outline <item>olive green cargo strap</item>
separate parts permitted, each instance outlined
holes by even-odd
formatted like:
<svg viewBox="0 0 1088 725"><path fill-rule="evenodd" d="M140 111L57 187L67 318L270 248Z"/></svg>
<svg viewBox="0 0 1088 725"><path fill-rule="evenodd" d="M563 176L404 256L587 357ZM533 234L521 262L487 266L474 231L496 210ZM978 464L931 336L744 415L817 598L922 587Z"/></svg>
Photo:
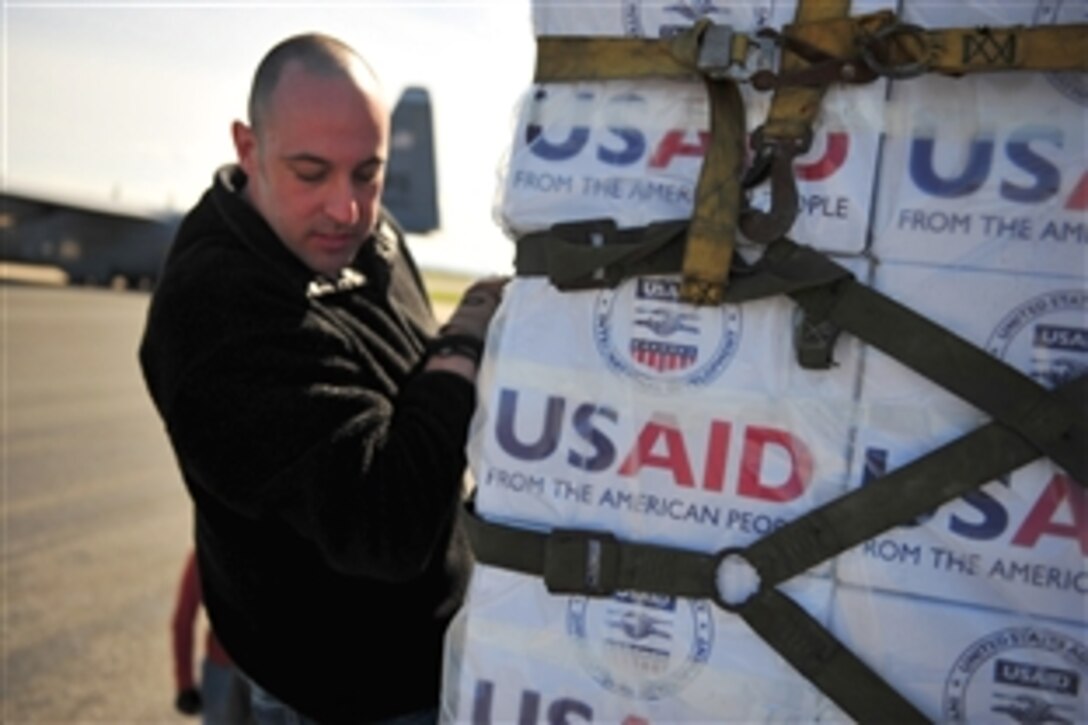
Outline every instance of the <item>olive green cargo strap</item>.
<svg viewBox="0 0 1088 725"><path fill-rule="evenodd" d="M625 590L661 593L681 597L707 599L743 618L764 641L852 717L861 722L926 720L916 709L776 586L843 552L919 516L1039 457L1037 449L1020 435L999 423L990 423L917 460L784 525L746 548L729 548L713 553L622 541L609 532L580 529L556 529L545 533L489 522L476 514L473 501L466 504L462 516L476 557L482 563L542 577L549 593L606 596ZM740 602L727 601L719 587L719 573L725 560L741 560L757 573L759 585L753 594ZM1088 376L1061 385L1054 393L1082 410L1088 407ZM1071 434L1084 444L1086 431L1083 420Z"/></svg>
<svg viewBox="0 0 1088 725"><path fill-rule="evenodd" d="M1016 431L1000 423L992 422L848 494L828 503L781 527L741 552L741 556L758 571L763 586L771 586L790 579L827 559L896 526L904 524L1038 458L1040 450ZM1058 386L1053 397L1083 410L1088 406L1088 375ZM1078 439L1082 448L1088 440L1088 430L1083 419L1070 428L1069 437ZM1085 478L1073 478L1083 487Z"/></svg>
<svg viewBox="0 0 1088 725"><path fill-rule="evenodd" d="M830 322L883 352L972 405L1020 435L1079 480L1088 481L1088 460L1084 430L1085 409L1061 398L1011 366L892 299L855 280L849 271L819 252L784 239L772 244L760 264L777 269L788 268L793 279L809 277L815 284L787 293L813 320ZM821 282L837 274L841 275L831 285ZM1080 436L1070 435L1079 426Z"/></svg>
<svg viewBox="0 0 1088 725"><path fill-rule="evenodd" d="M847 713L860 722L893 721L926 721L924 716L776 586L888 530L912 520L1038 458L1040 452L1018 432L993 421L927 455L790 522L747 547L729 548L712 553L623 541L608 532L583 529L555 529L547 533L487 522L476 514L473 501L467 502L462 515L476 557L482 563L542 577L549 593L606 596L628 590L712 600L723 609L739 615L773 649ZM758 589L739 601L729 601L719 587L719 574L725 561L741 561L757 574ZM1088 409L1088 375L1060 386L1053 394L1078 410ZM1088 434L1083 418L1067 434L1083 446Z"/></svg>
<svg viewBox="0 0 1088 725"><path fill-rule="evenodd" d="M813 124L821 109L821 103L830 83L819 83L783 85L775 89L766 120L753 134L753 146L756 150L758 163L765 164L771 180L771 204L767 211L750 210L742 217L741 228L751 240L769 241L787 234L794 223L799 205L793 166L795 158L808 151L811 145ZM836 26L843 24L845 28L854 28L848 15L851 0L799 0L793 25L786 27L785 37L791 38L790 29L822 28L832 19ZM820 47L821 57L838 57L853 52L852 39L846 31L818 34L828 47ZM779 75L787 77L807 67L811 63L790 45L783 45Z"/></svg>
<svg viewBox="0 0 1088 725"><path fill-rule="evenodd" d="M546 230L527 234L517 240L514 266L519 276L545 276L559 291L573 291L594 288L612 288L630 277L660 274L678 274L681 268L687 221L658 222L647 226L619 229L611 218L558 224ZM764 298L828 284L848 276L850 272L836 265L814 265L802 256L786 254L788 247L771 245L777 252L763 255L766 260L751 266L738 256L732 263L730 280L722 298L722 303L735 303Z"/></svg>
<svg viewBox="0 0 1088 725"><path fill-rule="evenodd" d="M576 529L555 529L548 533L491 523L477 516L471 500L465 510L474 551L482 562L544 577L552 593L582 593L602 596L621 590L661 592L683 597L712 599L730 612L739 605L721 600L715 578L722 559L737 555L758 570L761 588L773 587L896 526L900 526L1040 457L1038 449L1008 427L993 421L905 465L786 524L745 548L729 548L713 554L619 540L610 532ZM1058 386L1054 395L1082 407L1088 404L1088 375ZM1084 441L1087 429L1082 420L1071 433Z"/></svg>
<svg viewBox="0 0 1088 725"><path fill-rule="evenodd" d="M800 0L794 21L778 33L765 29L749 36L703 18L690 27L666 38L637 38L594 36L538 36L534 81L557 82L704 77L752 82L760 90L785 85L822 85L871 82L879 77L906 78L928 73L951 75L1013 71L1088 71L1088 24L1025 26L982 26L928 29L903 22L890 10L849 17L849 0ZM769 71L769 48L778 45L784 52L778 72Z"/></svg>
<svg viewBox="0 0 1088 725"><path fill-rule="evenodd" d="M1088 25L949 28L932 30L901 23L891 11L849 17L849 0L800 0L794 22L778 34L765 30L752 37L702 19L690 28L664 39L548 36L537 38L536 82L661 78L702 78L709 92L711 140L696 187L692 222L683 261L681 299L692 304L716 304L721 301L738 229L754 241L768 242L788 233L797 216L798 194L792 168L795 158L810 148L813 126L827 88L834 83L867 83L879 77L907 78L926 73L961 74L1018 70L1051 71L1088 69ZM757 158L747 178L744 173L746 126L737 80L751 80L756 88L776 90L766 121L752 135ZM771 203L767 211L744 208L743 188L771 177ZM772 42L783 49L779 72L767 69Z"/></svg>
<svg viewBox="0 0 1088 725"><path fill-rule="evenodd" d="M774 588L763 588L736 612L758 636L803 676L859 723L928 723L929 719L791 598Z"/></svg>
<svg viewBox="0 0 1088 725"><path fill-rule="evenodd" d="M740 616L760 637L799 672L859 722L926 722L926 718L913 706L795 602L772 587L764 587L739 606L721 601L715 582L722 555L621 541L604 531L561 529L542 532L491 523L476 514L472 501L467 502L461 516L478 562L541 577L550 594L574 594L601 597L621 591L657 592L681 597L713 600L724 609Z"/></svg>
<svg viewBox="0 0 1088 725"><path fill-rule="evenodd" d="M885 531L909 521L1047 453L1082 485L1088 480L1088 422L1088 376L1049 392L1016 370L887 297L857 282L849 271L817 251L780 238L753 265L737 264L725 296L727 303L783 294L795 300L816 324L825 322L849 331L991 415L994 421L852 492L799 517L746 548L710 554L616 540L610 533L581 530L527 532L467 516L474 548L481 562L543 576L550 592L601 595L628 589L710 599L741 617L800 672L858 721L924 720L918 712L775 586ZM519 275L550 274L558 285L576 280L580 288L613 286L630 274L675 274L682 223L660 224L645 242L637 229L617 230L611 222L564 225L519 241L517 268ZM756 572L761 586L754 596L740 604L724 601L717 588L717 571L726 557L737 557ZM562 260L585 258L574 274ZM617 247L612 258L602 256L611 244ZM549 251L553 246L564 249L558 256Z"/></svg>
<svg viewBox="0 0 1088 725"><path fill-rule="evenodd" d="M796 216L797 194L792 172L793 158L808 150L824 91L834 83L867 83L881 77L904 79L930 73L958 76L980 72L1088 70L1088 25L987 27L928 29L900 22L892 11L847 17L848 0L800 0L794 23L775 36L783 51L779 72L760 70L750 78L755 88L776 90L765 123L753 133L753 145L772 178L771 209L767 212L753 211L742 216L742 230L751 239L765 241L787 234Z"/></svg>
<svg viewBox="0 0 1088 725"><path fill-rule="evenodd" d="M927 72L955 74L1011 70L1071 70L1088 68L1085 26L1030 28L924 30L899 24L891 13L845 18L847 2L801 0L796 23L782 33L783 61L779 74L749 67L760 42L704 22L670 40L539 38L537 82L702 75L711 95L712 146L701 171L692 225L707 235L707 254L679 248L684 224L668 222L642 230L617 230L611 222L563 225L519 241L518 274L546 274L561 289L613 286L629 276L684 272L684 301L706 304L787 294L803 308L814 345L801 353L810 366L828 362L837 329L846 329L993 416L994 421L898 470L805 515L745 548L710 554L617 540L612 534L585 530L528 531L486 522L467 509L465 519L476 554L481 562L542 576L550 592L601 596L626 589L711 599L739 616L801 673L858 721L923 721L924 716L775 586L885 530L904 523L1046 453L1083 485L1088 479L1084 411L1088 406L1088 381L1082 378L1050 392L956 336L854 280L850 273L824 256L779 237L791 226L796 213L792 159L807 148L824 89L832 81L867 82L879 76L904 78ZM756 134L758 161L772 176L771 211L740 214L736 149L743 134L743 111L736 112L732 80L749 76L757 87L777 89L767 122ZM716 585L719 569L727 558L739 558L759 574L760 588L740 604L724 600ZM775 239L755 266L733 263L733 236L737 221L746 234L763 242Z"/></svg>
<svg viewBox="0 0 1088 725"><path fill-rule="evenodd" d="M543 231L526 234L517 240L514 265L519 274L526 276L546 276L558 289L565 291L616 286L625 279L666 269L675 272L680 270L688 224L687 220L654 223L645 227L619 229L611 218L578 222L557 224Z"/></svg>
<svg viewBox="0 0 1088 725"><path fill-rule="evenodd" d="M784 238L773 242L753 266L740 264L722 300L735 303L785 293L803 309L808 324L830 323L835 329L845 330L954 394L1024 437L1078 480L1088 481L1088 458L1085 454L1085 437L1068 437L1075 425L1083 425L1084 409L1065 402L1014 368L890 298L857 281L850 271L819 252ZM516 265L518 275L549 275L560 289L569 288L568 273L574 272L580 287L613 286L627 274L675 274L676 240L680 238L678 223L654 225L650 239L655 249L634 259L622 260L623 250L639 248L639 229L619 231L604 221L593 225L569 224L519 241ZM586 246L589 227L598 230L600 247ZM622 263L609 267L602 255L611 251ZM617 235L625 239L614 252L608 248ZM576 265L573 261L583 253L587 260ZM600 274L586 271L600 267Z"/></svg>
<svg viewBox="0 0 1088 725"><path fill-rule="evenodd" d="M771 176L771 206L767 212L751 210L741 216L741 229L751 240L766 241L788 234L797 215L798 199L792 168L794 158L808 150L824 91L834 83L868 83L880 77L906 79L929 73L957 76L980 72L1088 70L1088 25L948 28L931 30L900 22L891 10L847 18L844 0L801 0L795 21L775 37L782 50L781 68L775 73L762 69L751 77L754 87L775 90L765 123L752 134L758 167Z"/></svg>
<svg viewBox="0 0 1088 725"><path fill-rule="evenodd" d="M753 55L766 45L757 38L733 32L724 26L717 26L703 18L691 26L667 38L638 38L595 36L541 36L536 39L537 49L534 77L535 82L558 82L664 78L728 77L734 73L749 72L748 66L754 62Z"/></svg>
<svg viewBox="0 0 1088 725"><path fill-rule="evenodd" d="M704 19L673 37L659 40L600 37L539 37L535 81L546 82L673 77L704 79L710 106L710 144L700 169L682 266L683 278L681 297L690 303L704 305L719 304L728 276L740 216L747 133L743 101L736 83L727 75L733 65L747 63L750 52L759 44L745 35L728 33L728 37L720 36L721 28Z"/></svg>
<svg viewBox="0 0 1088 725"><path fill-rule="evenodd" d="M785 61L778 75L762 71L751 79L756 87L762 89L784 85L827 85L833 83L866 83L881 77L896 79L911 78L928 73L956 76L968 74L1019 71L1052 72L1088 70L1088 24L988 26L928 29L915 24L901 22L891 10L884 10L869 14L849 17L841 13L796 22L783 28L781 33L770 33L794 61L788 68Z"/></svg>

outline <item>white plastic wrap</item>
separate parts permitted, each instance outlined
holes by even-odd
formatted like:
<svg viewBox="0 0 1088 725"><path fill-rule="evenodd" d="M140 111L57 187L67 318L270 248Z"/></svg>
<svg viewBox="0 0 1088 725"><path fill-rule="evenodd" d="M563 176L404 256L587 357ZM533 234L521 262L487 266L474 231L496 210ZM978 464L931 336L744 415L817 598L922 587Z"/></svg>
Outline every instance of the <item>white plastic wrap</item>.
<svg viewBox="0 0 1088 725"><path fill-rule="evenodd" d="M523 98L495 215L511 238L547 227L558 222L612 217L620 227L641 226L657 220L690 218L695 186L708 141L709 118L704 86L700 81L658 80L538 84ZM825 98L811 149L795 162L801 209L793 234L797 240L834 253L859 253L865 246L880 139L885 83L880 82L845 90L832 89ZM726 4L658 2L534 3L534 22L538 35L615 35L655 37L689 25L700 16L750 32L766 26L779 28L793 17L796 3L767 0ZM762 123L770 98L744 87L749 131ZM892 0L866 0L855 4L859 13L894 7ZM766 209L771 201L763 186L750 199L755 208Z"/></svg>
<svg viewBox="0 0 1088 725"><path fill-rule="evenodd" d="M1084 490L1048 460L1040 459L942 508L918 525L893 529L841 557L836 568L839 580L855 585L983 606L993 606L1084 623L1088 609L1088 508ZM889 263L878 266L873 287L943 325L1049 388L1088 372L1088 295L1083 280ZM861 389L851 489L861 485L864 477L895 469L984 424L988 419L981 412L871 347L865 351L865 372Z"/></svg>
<svg viewBox="0 0 1088 725"><path fill-rule="evenodd" d="M700 309L678 302L676 276L628 279L615 289L561 293L542 278L517 278L509 285L489 335L468 451L482 517L522 528L578 527L610 531L623 539L711 552L752 543L781 525L988 422L986 415L848 334L839 337L831 370L806 372L797 365L792 340L797 307L785 297ZM829 253L862 280L1051 388L1088 370L1088 182L1084 165L1088 110L1085 76L1028 75L912 80L839 90L828 95L812 149L796 168L804 203L791 237ZM1088 503L1084 488L1048 460L1041 458L907 526L899 526L794 578L781 588L931 719L951 722L1040 717L1076 722L1088 719ZM450 632L442 717L456 722L699 722L850 721L846 715L767 647L741 620L708 602L626 593L603 599L548 595L540 579L480 565L464 608ZM707 124L702 87L695 82L544 84L527 93L497 202L499 218L512 237L560 222L609 217L626 227L688 216ZM703 14L746 29L790 20L794 3L536 2L533 17L538 34L654 35ZM1088 1L908 3L903 18L928 27L1088 20ZM769 98L746 92L749 126L761 123Z"/></svg>
<svg viewBox="0 0 1088 725"><path fill-rule="evenodd" d="M878 259L1083 277L1088 275L1088 180L1085 106L1088 102L1088 74L1082 74L1083 95L1078 102L1057 80L1038 73L974 78L966 81L937 77L926 77L894 84L889 105L872 252Z"/></svg>
<svg viewBox="0 0 1088 725"><path fill-rule="evenodd" d="M935 723L980 722L984 723L1049 722L1081 723L1088 720L1088 702L1084 690L1088 659L1084 626L992 608L971 607L841 586L835 590L831 629L841 642L861 656L906 698L918 704Z"/></svg>
<svg viewBox="0 0 1088 725"><path fill-rule="evenodd" d="M496 215L512 238L565 221L611 218L621 227L641 226L659 220L691 217L694 190L709 138L709 120L704 85L676 79L638 82L618 81L565 84L541 84L524 97ZM829 94L811 149L797 160L796 169L801 208L793 233L796 239L826 251L857 254L864 249L878 152L882 84L858 89L852 98L843 92ZM760 122L767 110L767 97L749 95L747 120L751 129ZM753 207L767 209L770 200L764 186L752 196Z"/></svg>
<svg viewBox="0 0 1088 725"><path fill-rule="evenodd" d="M628 593L605 599L549 596L539 579L481 565L474 575L466 606L471 615L456 620L447 639L460 654L447 674L445 713L457 721L479 723L538 722L793 722L799 714L836 713L836 707L803 678L794 672L740 620L704 601ZM828 579L807 579L792 583L783 589L822 623L829 624L832 587Z"/></svg>
<svg viewBox="0 0 1088 725"><path fill-rule="evenodd" d="M644 277L624 282L615 290L562 294L543 279L512 280L493 323L487 354L478 379L479 401L469 446L470 464L477 483L477 508L486 518L545 529L560 525L604 527L625 538L711 550L750 543L776 525L843 493L858 371L856 342L846 342L834 371L805 371L793 364L791 347L792 305L783 298L736 306L693 308L677 301L679 282L676 277Z"/></svg>

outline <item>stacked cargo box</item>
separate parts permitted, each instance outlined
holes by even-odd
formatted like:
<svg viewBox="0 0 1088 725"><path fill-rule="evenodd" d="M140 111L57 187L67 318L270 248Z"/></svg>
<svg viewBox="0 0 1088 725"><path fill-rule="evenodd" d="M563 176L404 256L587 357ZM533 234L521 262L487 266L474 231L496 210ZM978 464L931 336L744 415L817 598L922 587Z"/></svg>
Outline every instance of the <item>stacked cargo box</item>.
<svg viewBox="0 0 1088 725"><path fill-rule="evenodd" d="M1088 373L1088 187L1085 138L1088 127L1088 77L1083 74L1026 73L953 79L930 76L892 84L869 258L874 259L874 287L933 320L1049 388ZM1088 502L1083 488L1047 459L1037 460L918 521L885 533L839 558L832 630L931 716L940 720L1046 718L1075 722L1088 718ZM912 460L986 422L983 414L877 351L865 349L852 487ZM1088 2L956 5L907 3L903 19L926 27L1084 22Z"/></svg>
<svg viewBox="0 0 1088 725"><path fill-rule="evenodd" d="M797 309L785 296L711 308L679 303L677 275L629 278L614 289L561 292L543 277L512 280L490 332L469 451L479 515L490 521L536 530L564 527L609 531L621 539L710 552L750 544L785 523L987 422L984 414L848 334L839 339L830 370L802 370L792 348ZM796 163L802 209L790 237L830 255L864 281L1050 387L1088 371L1088 181L1084 167L1088 95L1080 77L1033 74L959 79L927 77L830 91L810 151ZM1046 713L1073 721L1088 717L1088 506L1083 488L1045 458L796 577L781 588L930 718L952 720ZM476 722L647 722L843 720L847 717L735 616L708 602L631 591L604 598L550 595L539 578L480 564L465 609L450 632L443 718ZM700 81L663 81L537 84L524 95L496 212L512 239L563 222L610 218L622 228L687 217L708 135L707 105ZM795 3L550 3L533 5L536 34L658 36L702 17L746 31L789 23ZM1074 21L1057 5L909 3L900 16L927 27ZM749 126L762 122L769 98L745 89ZM855 2L854 13L890 6ZM741 254L758 257L758 247L743 244Z"/></svg>

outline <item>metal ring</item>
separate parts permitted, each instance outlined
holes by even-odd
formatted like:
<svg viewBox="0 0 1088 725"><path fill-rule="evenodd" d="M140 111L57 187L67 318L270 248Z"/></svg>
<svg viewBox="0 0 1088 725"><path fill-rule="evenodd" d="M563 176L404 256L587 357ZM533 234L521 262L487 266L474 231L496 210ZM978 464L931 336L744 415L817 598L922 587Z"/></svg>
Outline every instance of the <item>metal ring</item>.
<svg viewBox="0 0 1088 725"><path fill-rule="evenodd" d="M906 79L916 77L928 71L930 63L928 59L897 66L885 65L876 57L874 49L878 44L900 35L917 35L923 48L927 47L924 41L927 31L923 27L913 24L895 23L883 27L873 34L865 39L860 48L860 55L867 65L879 75L894 79Z"/></svg>
<svg viewBox="0 0 1088 725"><path fill-rule="evenodd" d="M715 581L713 599L718 606L724 610L733 613L739 613L747 603L763 589L762 578L759 571L744 555L745 549L738 547L728 547L718 552L715 558L716 564L714 570ZM747 568L750 572L745 571L742 575L754 576L755 582L737 582L735 578L729 583L733 587L750 590L736 600L726 594L723 580L724 572L727 561L737 561L742 563L742 570Z"/></svg>

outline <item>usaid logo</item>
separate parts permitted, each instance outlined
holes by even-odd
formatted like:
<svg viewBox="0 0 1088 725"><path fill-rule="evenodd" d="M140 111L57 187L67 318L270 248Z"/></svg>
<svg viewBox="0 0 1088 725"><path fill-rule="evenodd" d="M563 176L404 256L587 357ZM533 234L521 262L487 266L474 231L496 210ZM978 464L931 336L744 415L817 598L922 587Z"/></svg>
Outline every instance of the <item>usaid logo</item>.
<svg viewBox="0 0 1088 725"><path fill-rule="evenodd" d="M606 599L572 598L568 604L567 623L568 633L577 644L580 658L592 678L608 691L630 699L655 701L673 696L691 680L707 662L712 651L714 632L711 606L704 601L682 600L667 595L622 592Z"/></svg>
<svg viewBox="0 0 1088 725"><path fill-rule="evenodd" d="M1038 25L1085 23L1088 19L1088 3L1084 0L1040 0L1035 12L1034 23ZM1058 91L1071 100L1083 106L1088 106L1088 77L1083 73L1077 72L1047 73L1047 79Z"/></svg>
<svg viewBox="0 0 1088 725"><path fill-rule="evenodd" d="M959 141L939 141L937 127L922 126L915 129L911 141L908 169L914 185L929 196L944 199L957 199L972 195L990 184L996 184L996 192L1002 200L1023 204L1042 204L1058 197L1064 210L1073 211L1088 209L1088 173L1083 173L1073 181L1063 177L1063 160L1068 153L1067 146L1076 142L1076 138L1067 138L1067 129L1043 124L1031 124L1011 130L1000 145L993 136L981 133L970 141L964 154ZM937 169L937 159L950 156L950 149L965 158L959 169ZM1001 170L995 173L994 166L1001 166Z"/></svg>
<svg viewBox="0 0 1088 725"><path fill-rule="evenodd" d="M987 351L1029 374L1035 380L1046 387L1051 388L1088 372L1088 291L1069 289L1050 292L1033 297L1006 314L991 334L985 345Z"/></svg>
<svg viewBox="0 0 1088 725"><path fill-rule="evenodd" d="M716 379L734 356L740 341L741 313L739 306L695 307L679 301L680 282L677 278L644 277L627 280L618 289L600 292L595 304L594 337L598 351L610 369L651 386L673 387L677 385L702 386Z"/></svg>
<svg viewBox="0 0 1088 725"><path fill-rule="evenodd" d="M961 654L952 667L945 684L942 719L949 722L990 721L997 715L1018 723L1065 723L1084 722L1088 716L1088 707L1083 690L1084 675L1088 670L1088 645L1056 630L1032 627L1010 627L992 633L976 641Z"/></svg>
<svg viewBox="0 0 1088 725"><path fill-rule="evenodd" d="M670 37L688 28L700 19L708 18L717 24L727 24L738 28L755 29L763 27L769 22L774 5L774 0L740 3L731 3L720 0L680 0L667 4L656 2L645 3L641 0L623 0L620 11L624 36L632 37Z"/></svg>
<svg viewBox="0 0 1088 725"><path fill-rule="evenodd" d="M994 679L996 683L1034 689L1066 696L1076 697L1081 690L1081 678L1077 672L1069 669L1040 666L1030 662L1024 662L1008 659L998 659L995 665Z"/></svg>
<svg viewBox="0 0 1088 725"><path fill-rule="evenodd" d="M598 164L605 169L621 171L637 170L654 173L674 173L685 170L695 174L711 143L709 130L692 125L681 127L659 126L660 107L648 95L626 90L609 93L566 84L553 84L536 88L520 135L531 158L559 167L573 163ZM851 139L847 132L839 130L817 130L812 149L794 163L797 180L808 182L825 181L844 167L850 157ZM693 96L676 99L681 106L704 102L704 92L700 87Z"/></svg>

